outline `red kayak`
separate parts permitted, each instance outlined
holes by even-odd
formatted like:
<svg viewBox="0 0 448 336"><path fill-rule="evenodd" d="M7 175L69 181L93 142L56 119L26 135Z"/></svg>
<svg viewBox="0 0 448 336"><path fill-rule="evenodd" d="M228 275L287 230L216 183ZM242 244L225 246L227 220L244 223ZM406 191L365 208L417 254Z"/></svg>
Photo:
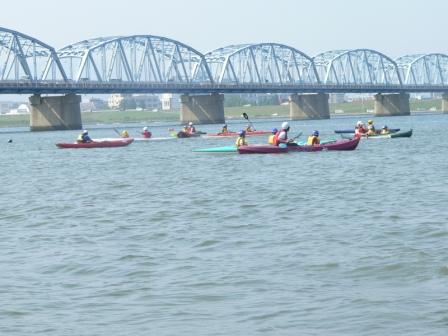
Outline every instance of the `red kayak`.
<svg viewBox="0 0 448 336"><path fill-rule="evenodd" d="M247 146L242 146L238 147L238 152L241 154L263 154L282 153L287 153L288 151L288 147L282 147L271 145L245 145Z"/></svg>
<svg viewBox="0 0 448 336"><path fill-rule="evenodd" d="M92 142L84 143L58 143L55 145L59 148L96 148L117 147L121 147L126 146L132 143L135 140L132 138L110 138L108 139L95 139L94 138Z"/></svg>
<svg viewBox="0 0 448 336"><path fill-rule="evenodd" d="M356 149L359 143L360 139L359 137L355 137L357 138L349 139L345 139L337 140L337 141L321 145L322 146L326 149L329 150L352 150Z"/></svg>
<svg viewBox="0 0 448 336"><path fill-rule="evenodd" d="M225 137L237 137L239 136L239 132L228 132L226 133L210 133L205 137L218 137L216 138ZM264 131L260 130L258 131L246 132L246 136L255 136L271 134L273 133L270 131Z"/></svg>
<svg viewBox="0 0 448 336"><path fill-rule="evenodd" d="M315 145L306 145L288 146L289 151L309 152L320 151L324 149L329 150L336 150L340 151L345 150L355 150L359 143L360 138L355 138L351 139L344 139L331 142L325 144Z"/></svg>
<svg viewBox="0 0 448 336"><path fill-rule="evenodd" d="M316 152L320 151L324 149L329 150L354 150L358 146L360 138L355 138L351 139L346 139L338 140L320 145L315 145L313 146L309 145L297 146L293 145L293 146L289 145L288 150L292 152Z"/></svg>

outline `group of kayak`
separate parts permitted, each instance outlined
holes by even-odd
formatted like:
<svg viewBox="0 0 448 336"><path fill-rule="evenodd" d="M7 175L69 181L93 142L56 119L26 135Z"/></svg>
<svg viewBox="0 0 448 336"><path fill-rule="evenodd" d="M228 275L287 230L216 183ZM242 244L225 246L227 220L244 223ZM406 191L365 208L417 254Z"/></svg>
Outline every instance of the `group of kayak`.
<svg viewBox="0 0 448 336"><path fill-rule="evenodd" d="M230 131L227 124L223 125L221 131L217 133L207 134L204 132L197 131L193 123L189 122L182 130L176 133L172 133L172 136L180 138L189 137L194 137L204 135L207 137L237 137L234 146L221 147L198 150L200 152L238 152L243 154L248 153L279 153L291 151L319 151L324 149L331 150L352 150L356 148L361 138L408 137L412 136L412 129L405 132L399 132L401 129L389 129L385 124L381 130L376 130L372 119L367 121L367 128L361 120L357 122L354 130L336 130L335 133L340 133L343 138L343 133L352 133L348 137L338 140L327 140L322 141L318 130L314 130L307 138L306 141L296 141L296 139L302 135L302 132L291 138L289 137L290 127L289 123L285 121L281 125L280 129L275 128L271 131L264 131L256 130L251 123L238 132ZM90 138L88 131L84 130L80 133L75 143L61 143L55 144L60 148L80 148L103 147L117 147L129 145L135 140L152 140L152 134L146 125L140 132L141 138L131 138L127 129L121 132L115 131L120 134L120 138L110 138L94 139ZM247 137L252 136L268 135L267 144L256 144L252 145L248 144Z"/></svg>

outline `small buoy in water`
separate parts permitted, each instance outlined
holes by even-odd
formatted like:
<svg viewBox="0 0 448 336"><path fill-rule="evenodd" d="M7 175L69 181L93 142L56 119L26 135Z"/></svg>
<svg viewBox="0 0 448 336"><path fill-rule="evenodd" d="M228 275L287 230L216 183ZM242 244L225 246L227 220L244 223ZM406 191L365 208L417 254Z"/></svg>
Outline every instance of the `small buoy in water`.
<svg viewBox="0 0 448 336"><path fill-rule="evenodd" d="M12 143L13 141L14 140L10 139L9 138L8 143Z"/></svg>

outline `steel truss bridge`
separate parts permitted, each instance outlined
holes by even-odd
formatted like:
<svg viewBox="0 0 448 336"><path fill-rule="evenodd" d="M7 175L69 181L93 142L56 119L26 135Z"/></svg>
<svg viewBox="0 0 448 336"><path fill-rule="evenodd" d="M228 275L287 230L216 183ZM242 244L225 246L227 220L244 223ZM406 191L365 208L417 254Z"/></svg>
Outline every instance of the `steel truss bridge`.
<svg viewBox="0 0 448 336"><path fill-rule="evenodd" d="M149 35L116 36L95 38L68 45L58 50L35 38L16 31L0 27L0 93L18 94L85 93L95 94L108 93L207 93L215 92L226 93L326 93L351 92L355 93L432 92L448 92L448 55L438 53L407 55L393 59L375 50L363 49L328 51L312 57L293 47L276 43L243 44L223 47L204 54L185 44L165 37Z"/></svg>

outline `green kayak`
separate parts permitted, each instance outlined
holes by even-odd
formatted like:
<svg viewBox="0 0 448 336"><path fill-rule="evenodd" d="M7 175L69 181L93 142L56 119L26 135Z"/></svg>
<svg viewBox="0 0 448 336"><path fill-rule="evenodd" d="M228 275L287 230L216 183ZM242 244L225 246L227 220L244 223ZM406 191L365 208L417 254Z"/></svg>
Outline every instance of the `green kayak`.
<svg viewBox="0 0 448 336"><path fill-rule="evenodd" d="M199 152L216 153L237 152L237 148L234 146L225 146L223 147L216 147L212 148L196 149L192 151L194 152Z"/></svg>
<svg viewBox="0 0 448 336"><path fill-rule="evenodd" d="M407 137L411 137L412 135L413 130L411 128L410 130L401 132L394 133L390 134L390 138L394 138Z"/></svg>

